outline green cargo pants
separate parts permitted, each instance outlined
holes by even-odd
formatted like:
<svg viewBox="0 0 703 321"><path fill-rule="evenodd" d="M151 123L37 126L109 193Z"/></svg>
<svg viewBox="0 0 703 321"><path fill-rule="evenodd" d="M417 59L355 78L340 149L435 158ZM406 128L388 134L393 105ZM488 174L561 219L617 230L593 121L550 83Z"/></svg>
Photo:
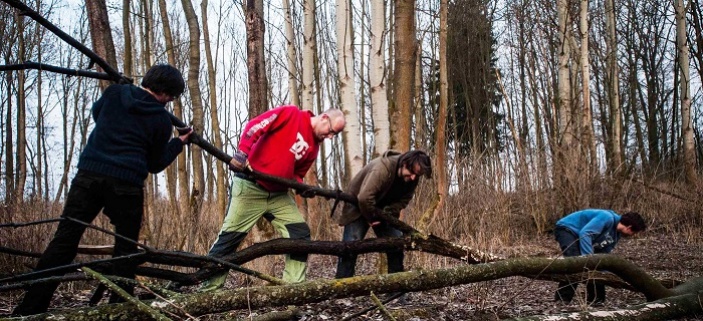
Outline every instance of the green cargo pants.
<svg viewBox="0 0 703 321"><path fill-rule="evenodd" d="M262 216L271 222L276 231L284 238L310 240L310 229L299 211L293 198L286 192L271 193L267 191L254 182L240 177L235 177L232 184L230 200L228 205L226 217L218 237L207 255L220 258L235 252L242 241L256 223ZM305 281L307 255L285 255L285 268L283 274L283 280L292 283ZM229 271L225 271L206 280L201 287L200 291L210 291L222 287Z"/></svg>

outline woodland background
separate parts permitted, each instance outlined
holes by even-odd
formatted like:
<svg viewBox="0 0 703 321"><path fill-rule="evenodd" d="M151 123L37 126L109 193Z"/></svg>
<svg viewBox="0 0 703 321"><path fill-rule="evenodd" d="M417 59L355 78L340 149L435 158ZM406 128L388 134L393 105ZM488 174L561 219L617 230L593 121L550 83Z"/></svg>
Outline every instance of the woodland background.
<svg viewBox="0 0 703 321"><path fill-rule="evenodd" d="M424 149L433 157L434 177L424 180L411 206L403 214L404 220L419 229L456 242L495 252L510 252L549 232L557 219L579 208L596 207L639 211L648 219L651 234L663 234L687 244L701 243L700 186L703 56L703 8L699 0L545 1L511 0L247 1L93 0L64 2L39 0L24 2L90 48L136 83L154 62L177 65L187 79L187 91L168 108L208 140L231 155L235 150L241 129L249 117L281 104L294 104L317 113L333 106L346 111L348 124L343 133L324 146L314 169L306 176L306 183L339 190L367 161L388 149ZM91 129L90 106L108 82L35 70L4 71L0 80L0 219L2 223L34 221L58 217L80 152ZM206 254L221 225L231 174L222 163L193 145L162 174L148 177L142 242L158 248ZM1 64L12 65L30 61L76 69L92 68L83 55L5 3L0 3ZM342 230L329 219L332 200L298 199L316 240L340 240ZM56 225L47 224L14 229L0 228L1 245L40 253ZM1 273L25 272L32 261L0 254ZM89 230L83 240L87 244L110 244L112 238ZM438 265L428 256L411 254L413 266ZM271 232L262 224L249 243L271 238ZM264 259L249 264L263 271L279 268ZM98 225L110 226L100 218Z"/></svg>

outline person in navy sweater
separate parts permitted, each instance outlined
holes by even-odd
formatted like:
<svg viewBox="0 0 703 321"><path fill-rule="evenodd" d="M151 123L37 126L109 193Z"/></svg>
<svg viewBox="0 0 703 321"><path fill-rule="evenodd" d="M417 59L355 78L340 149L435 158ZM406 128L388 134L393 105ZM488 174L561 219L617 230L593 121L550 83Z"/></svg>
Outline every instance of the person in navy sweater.
<svg viewBox="0 0 703 321"><path fill-rule="evenodd" d="M96 124L79 158L78 171L71 184L61 217L91 223L102 210L115 227L115 233L127 239L136 241L139 235L143 212L143 183L149 173L158 173L167 167L182 150L193 130L183 130L184 134L171 139L173 127L165 105L183 93L185 85L182 75L178 69L166 64L152 66L143 77L140 87L129 84L114 84L106 88L102 95L92 106L92 116ZM39 271L69 264L76 257L79 242L86 228L83 224L68 220L61 220L53 237L34 270ZM30 286L21 302L12 313L18 316L46 312L59 282L52 282ZM130 259L113 263L113 275L134 279L137 262ZM113 257L120 257L137 252L136 244L116 236ZM110 302L123 301L120 297L114 294L110 298ZM129 293L133 293L133 287L120 284Z"/></svg>
<svg viewBox="0 0 703 321"><path fill-rule="evenodd" d="M211 257L221 258L236 251L239 245L256 223L263 215L284 238L310 240L310 229L298 209L294 200L288 193L288 187L266 181L252 179L241 171L248 167L259 172L287 179L293 179L301 182L318 155L319 144L325 139L332 138L344 129L346 122L343 112L338 109L330 109L315 117L311 112L291 105L278 107L263 113L248 122L242 132L237 151L229 165L231 169L237 172L232 183L230 199L224 221L218 237L208 253ZM307 255L286 255L283 280L291 283L305 281ZM223 286L228 272L222 271L205 281L199 289L202 292L214 290Z"/></svg>
<svg viewBox="0 0 703 321"><path fill-rule="evenodd" d="M570 214L557 221L554 233L562 252L565 257L594 254L595 253L610 253L618 242L621 236L628 237L645 230L647 225L641 215L635 212L630 212L620 215L611 210L603 209L585 209ZM589 304L602 305L605 300L605 286L599 283L587 282L587 300ZM555 294L555 301L567 304L571 302L578 284L567 281L559 282L559 287Z"/></svg>

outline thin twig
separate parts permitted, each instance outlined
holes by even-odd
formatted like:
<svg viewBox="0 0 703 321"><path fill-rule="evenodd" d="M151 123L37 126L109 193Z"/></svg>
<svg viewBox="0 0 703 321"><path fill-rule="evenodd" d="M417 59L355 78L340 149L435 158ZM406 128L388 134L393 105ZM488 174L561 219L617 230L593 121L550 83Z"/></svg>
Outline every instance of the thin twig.
<svg viewBox="0 0 703 321"><path fill-rule="evenodd" d="M378 307L375 305L373 305L355 313L340 320L343 321L347 321L360 316L369 312L370 311L374 310ZM406 293L404 292L398 292L400 293L396 293L389 297L383 300L382 302L384 305L400 297Z"/></svg>
<svg viewBox="0 0 703 321"><path fill-rule="evenodd" d="M136 305L137 309L148 314L153 318L158 321L171 321L171 319L167 317L155 309L137 299L128 293L118 285L109 280L99 273L87 267L83 267L82 270L88 275L94 278L111 289L115 293L117 294L128 302Z"/></svg>
<svg viewBox="0 0 703 321"><path fill-rule="evenodd" d="M387 316L390 320L395 321L397 321L396 320L391 313L387 310L385 306L374 293L372 290L370 293L371 298L381 312Z"/></svg>

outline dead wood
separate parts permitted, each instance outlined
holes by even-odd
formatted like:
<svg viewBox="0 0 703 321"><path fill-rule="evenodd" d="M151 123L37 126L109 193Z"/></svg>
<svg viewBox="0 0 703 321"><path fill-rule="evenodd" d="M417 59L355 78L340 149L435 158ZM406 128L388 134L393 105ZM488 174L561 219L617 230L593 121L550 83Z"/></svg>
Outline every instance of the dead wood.
<svg viewBox="0 0 703 321"><path fill-rule="evenodd" d="M522 258L475 265L464 265L454 268L425 271L421 270L381 275L359 276L344 279L326 280L318 280L286 285L257 287L192 294L174 297L172 303L188 313L195 316L241 309L255 309L265 307L309 304L340 298L368 295L371 291L375 293L406 292L423 291L514 276L575 273L588 269L607 269L629 283L639 292L643 293L648 300L656 300L675 295L674 291L665 288L661 284L632 263L614 255L593 255L581 257L573 257L555 260L542 258ZM118 304L51 313L54 317L75 320L135 320L148 319L146 315L125 304ZM167 313L180 314L173 306L154 301L150 303L152 307L159 307ZM48 315L36 316L42 320Z"/></svg>

